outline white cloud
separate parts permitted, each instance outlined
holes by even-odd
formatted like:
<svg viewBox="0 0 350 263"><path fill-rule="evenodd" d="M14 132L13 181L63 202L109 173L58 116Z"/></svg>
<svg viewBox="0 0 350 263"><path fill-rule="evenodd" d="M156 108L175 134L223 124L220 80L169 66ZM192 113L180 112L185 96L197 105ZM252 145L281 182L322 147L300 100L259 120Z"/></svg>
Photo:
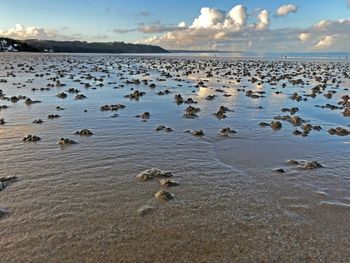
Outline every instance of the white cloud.
<svg viewBox="0 0 350 263"><path fill-rule="evenodd" d="M302 32L304 33L300 33L298 37L302 42L304 42L308 41L308 40L310 37L310 33L308 33Z"/></svg>
<svg viewBox="0 0 350 263"><path fill-rule="evenodd" d="M187 28L187 26L186 22L183 21L179 23L178 26L180 28Z"/></svg>
<svg viewBox="0 0 350 263"><path fill-rule="evenodd" d="M236 30L246 26L248 16L247 9L247 8L242 5L237 5L231 9L224 23L224 27L227 28Z"/></svg>
<svg viewBox="0 0 350 263"><path fill-rule="evenodd" d="M322 49L332 51L349 51L348 44L350 40L350 19L341 19L337 20L322 20L317 23L313 26L309 28L305 29L298 35L298 39L303 43L304 47L313 50L318 49Z"/></svg>
<svg viewBox="0 0 350 263"><path fill-rule="evenodd" d="M334 36L326 36L319 41L315 46L315 48L319 49L323 49L328 48L335 44L335 42L336 36L332 35Z"/></svg>
<svg viewBox="0 0 350 263"><path fill-rule="evenodd" d="M34 39L32 38L39 39L55 39L57 36L57 32L54 30L47 29L40 27L33 27L35 26L30 27L26 27L19 24L16 24L14 28L11 28L7 30L0 30L0 36L18 39Z"/></svg>
<svg viewBox="0 0 350 263"><path fill-rule="evenodd" d="M295 14L298 10L298 7L296 5L292 4L285 4L287 5L283 5L278 8L276 13L278 17L279 16L284 16L289 15L287 14L294 12Z"/></svg>
<svg viewBox="0 0 350 263"><path fill-rule="evenodd" d="M177 30L172 30L161 36L155 36L138 41L136 43L142 43L160 45L166 48L173 49L183 48L210 49L216 47L220 47L226 49L245 49L253 47L257 40L251 41L248 39L249 35L254 35L254 32L263 31L268 28L270 23L269 14L267 10L261 10L257 17L257 22L248 24L248 12L246 7L242 5L237 5L230 9L227 13L221 10L207 7L202 8L198 17L194 19L192 25L187 28L185 23L180 23Z"/></svg>
<svg viewBox="0 0 350 263"><path fill-rule="evenodd" d="M141 23L139 24L137 29L135 29L136 32L136 30L143 33L161 33L183 29L185 27L176 26L169 24L164 24L159 21L157 21L151 24L147 24Z"/></svg>
<svg viewBox="0 0 350 263"><path fill-rule="evenodd" d="M315 26L316 28L320 28L321 29L326 27L332 24L332 21L328 20L322 20L318 22Z"/></svg>
<svg viewBox="0 0 350 263"><path fill-rule="evenodd" d="M180 22L177 26L169 24L163 24L158 21L151 24L139 24L137 28L129 29L114 29L114 33L125 33L137 31L147 34L152 33L157 34L167 32L162 36L154 36L136 42L138 43L157 44L161 42L167 42L167 46L172 40L171 46L181 44L182 46L186 44L193 43L202 39L206 42L208 39L217 40L227 39L232 32L238 32L244 29L247 25L248 15L247 8L241 5L234 6L226 15L226 12L218 9L206 7L201 8L199 16L195 18L189 27L185 22ZM269 22L269 14L265 9L259 16L259 24L257 25L250 25L253 29L257 26L257 30L267 29Z"/></svg>
<svg viewBox="0 0 350 263"><path fill-rule="evenodd" d="M202 13L194 20L192 25L191 28L210 28L218 24L223 22L225 18L225 12L218 9L203 7L200 12Z"/></svg>
<svg viewBox="0 0 350 263"><path fill-rule="evenodd" d="M227 14L223 11L218 9L205 7L201 9L200 14L197 18L195 18L190 28L195 29L200 29L202 28L216 30L228 30L235 31L239 30L245 26L247 22L248 16L247 9L242 5L237 5L231 9Z"/></svg>
<svg viewBox="0 0 350 263"><path fill-rule="evenodd" d="M102 33L98 35L93 35L85 36L80 33L72 33L70 28L65 26L58 29L52 29L36 26L25 26L20 24L16 24L13 28L7 29L3 29L5 30L0 29L0 36L5 37L22 40L27 39L49 40L66 41L71 41L80 40L87 37L90 37L90 39L106 39L107 35Z"/></svg>
<svg viewBox="0 0 350 263"><path fill-rule="evenodd" d="M268 28L269 24L269 14L267 10L262 10L258 16L259 23L257 24L256 29L259 30L264 30Z"/></svg>
<svg viewBox="0 0 350 263"><path fill-rule="evenodd" d="M349 33L350 23L350 19L341 19L337 20L323 20L319 22L314 26L314 30L321 31L325 32L334 31L334 33L342 33L347 34Z"/></svg>
<svg viewBox="0 0 350 263"><path fill-rule="evenodd" d="M227 15L223 21L221 17L215 22L206 23L207 27L202 27L196 28L192 26L183 28L179 28L161 35L157 35L147 39L139 40L138 43L144 43L158 45L168 49L215 49L219 48L225 50L280 51L284 52L289 51L313 51L321 49L327 51L349 51L350 33L350 19L332 20L323 20L310 27L304 28L290 28L268 29L270 24L269 13L267 10L259 10L256 22L251 19L247 20L246 9L242 7L238 8L234 8L230 10L237 10ZM210 28L207 24L211 24ZM243 12L236 12L240 10Z"/></svg>

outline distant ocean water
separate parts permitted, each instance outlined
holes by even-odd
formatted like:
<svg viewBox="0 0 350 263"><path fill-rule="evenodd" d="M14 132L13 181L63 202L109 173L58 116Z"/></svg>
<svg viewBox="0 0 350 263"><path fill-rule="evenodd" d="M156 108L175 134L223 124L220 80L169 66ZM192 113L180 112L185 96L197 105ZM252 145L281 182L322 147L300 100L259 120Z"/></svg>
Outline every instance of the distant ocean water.
<svg viewBox="0 0 350 263"><path fill-rule="evenodd" d="M235 58L268 59L278 59L317 60L350 60L350 52L306 52L298 53L294 52L288 53L266 52L268 53L248 52L172 52L174 53L150 54L136 54L139 56L153 56L176 57L206 57L229 58ZM135 54L121 54L124 55L131 55L135 56Z"/></svg>

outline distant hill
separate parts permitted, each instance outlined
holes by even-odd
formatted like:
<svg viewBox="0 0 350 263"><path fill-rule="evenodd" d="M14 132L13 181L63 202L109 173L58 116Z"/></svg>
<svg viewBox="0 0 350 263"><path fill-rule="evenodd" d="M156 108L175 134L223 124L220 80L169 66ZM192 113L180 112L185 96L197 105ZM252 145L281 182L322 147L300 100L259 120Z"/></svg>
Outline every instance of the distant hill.
<svg viewBox="0 0 350 263"><path fill-rule="evenodd" d="M91 43L83 41L64 41L42 40L31 39L27 40L16 40L8 38L4 38L0 37L0 51L7 51L30 52L37 52L80 53L168 53L168 51L158 46L147 45L139 44L132 44L121 42L91 42Z"/></svg>

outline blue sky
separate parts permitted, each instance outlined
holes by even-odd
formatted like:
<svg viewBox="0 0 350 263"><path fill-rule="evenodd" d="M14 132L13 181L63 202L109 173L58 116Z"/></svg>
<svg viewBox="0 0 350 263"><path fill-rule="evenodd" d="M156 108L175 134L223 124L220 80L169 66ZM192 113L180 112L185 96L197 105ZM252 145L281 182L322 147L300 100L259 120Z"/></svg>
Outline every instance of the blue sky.
<svg viewBox="0 0 350 263"><path fill-rule="evenodd" d="M273 31L281 28L292 29L308 30L317 23L323 20L335 21L350 18L350 9L347 5L347 0L304 0L284 1L280 0L270 1L251 0L245 1L209 0L205 1L183 0L172 1L138 0L123 1L119 0L56 0L0 0L0 35L16 36L13 30L16 24L20 24L23 28L30 27L44 29L42 34L36 33L38 38L46 37L56 39L66 39L73 38L90 41L122 41L131 42L142 41L142 39L159 38L166 32L143 32L137 29L140 25L146 26L157 24L159 28L165 26L170 27L175 26L184 21L189 28L193 22L200 14L202 6L221 10L227 13L236 5L243 5L247 12L247 24L257 23L258 12L264 9L269 13L267 30ZM287 4L291 4L297 7L297 11L281 17L276 17L276 9ZM114 29L129 31L126 33L115 33ZM157 45L160 40L154 40ZM242 29L234 29L235 32ZM45 30L50 33L45 34ZM30 37L29 33L25 36Z"/></svg>

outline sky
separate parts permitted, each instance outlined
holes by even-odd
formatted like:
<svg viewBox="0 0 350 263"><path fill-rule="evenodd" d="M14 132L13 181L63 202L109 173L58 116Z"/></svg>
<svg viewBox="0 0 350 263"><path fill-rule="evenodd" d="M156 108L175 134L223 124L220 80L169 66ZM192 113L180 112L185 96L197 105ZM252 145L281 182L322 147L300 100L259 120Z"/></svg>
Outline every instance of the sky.
<svg viewBox="0 0 350 263"><path fill-rule="evenodd" d="M162 0L20 0L0 0L0 36L18 39L32 39L75 40L94 42L122 41L132 43L159 45L167 49L206 50L247 51L309 52L350 51L350 0L276 0L272 1L251 0L241 1L219 0L178 0L174 1Z"/></svg>

